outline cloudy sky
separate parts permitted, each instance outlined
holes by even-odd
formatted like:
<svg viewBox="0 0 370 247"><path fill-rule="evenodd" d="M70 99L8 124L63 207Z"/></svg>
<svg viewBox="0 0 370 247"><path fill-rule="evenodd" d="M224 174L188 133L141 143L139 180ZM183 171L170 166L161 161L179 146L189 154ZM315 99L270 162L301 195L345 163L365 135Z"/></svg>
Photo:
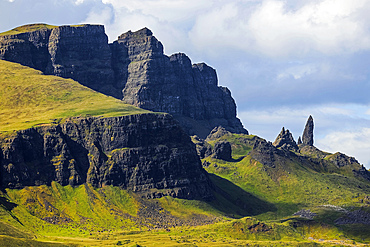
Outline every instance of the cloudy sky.
<svg viewBox="0 0 370 247"><path fill-rule="evenodd" d="M184 52L195 62L205 62L217 70L220 85L229 87L238 106L238 114L247 130L272 142L283 127L290 129L296 139L300 136L310 113L315 119L315 145L324 151L335 152L339 151L355 157L368 168L370 168L370 21L370 0L364 0L167 0L0 0L0 32L28 23L45 23L57 25L85 23L104 24L110 41L114 41L118 35L129 30L135 31L144 27L150 28L154 34L165 45L165 53L169 55L176 52Z"/></svg>

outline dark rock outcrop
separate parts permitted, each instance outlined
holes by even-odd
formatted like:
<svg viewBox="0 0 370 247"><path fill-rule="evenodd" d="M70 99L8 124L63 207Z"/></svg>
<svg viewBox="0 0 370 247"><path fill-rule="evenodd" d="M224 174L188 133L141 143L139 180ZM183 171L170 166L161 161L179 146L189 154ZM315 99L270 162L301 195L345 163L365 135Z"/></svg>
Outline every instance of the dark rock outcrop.
<svg viewBox="0 0 370 247"><path fill-rule="evenodd" d="M310 115L305 126L305 128L302 137L302 142L304 145L313 146L314 142L313 132L314 130L314 124L312 116Z"/></svg>
<svg viewBox="0 0 370 247"><path fill-rule="evenodd" d="M225 161L229 161L232 160L232 152L231 145L229 142L225 141L219 141L221 142L216 142L214 148L213 147L212 157L216 159L220 159Z"/></svg>
<svg viewBox="0 0 370 247"><path fill-rule="evenodd" d="M231 133L221 126L217 126L219 127L215 127L209 134L206 139L206 141L212 141L222 137L226 135L231 135Z"/></svg>
<svg viewBox="0 0 370 247"><path fill-rule="evenodd" d="M271 142L268 142L262 139L257 139L254 144L253 149L250 153L251 156L256 160L262 164L273 168L276 166L274 163L276 159L280 152L277 148L273 146Z"/></svg>
<svg viewBox="0 0 370 247"><path fill-rule="evenodd" d="M187 199L198 198L206 199L213 197L210 190L211 186L207 174L202 167L193 144L190 139L169 114L142 114L129 116L109 118L77 118L69 120L60 125L46 126L19 131L15 135L0 139L0 166L1 188L20 188L26 186L49 184L54 180L62 185L77 185L85 183L89 183L96 187L107 185L118 186L139 193L148 198L159 197L166 195Z"/></svg>
<svg viewBox="0 0 370 247"><path fill-rule="evenodd" d="M171 113L191 136L196 134L204 139L215 126L222 126L231 132L240 133L248 133L243 127L241 122L236 116L236 105L228 88L219 86L216 71L204 63L192 64L189 58L184 54L180 53L169 56L163 54L163 45L153 35L149 29L145 28L135 32L130 31L119 36L117 41L109 44L103 26L97 25L64 26L47 28L42 26L36 31L0 36L0 58L41 70L45 73L73 79L88 87L103 93L123 100L128 103L148 110Z"/></svg>
<svg viewBox="0 0 370 247"><path fill-rule="evenodd" d="M360 164L359 163L354 157L350 157L342 153L338 152L328 158L328 160L334 163L337 167L342 167L356 164Z"/></svg>
<svg viewBox="0 0 370 247"><path fill-rule="evenodd" d="M63 26L51 28L44 27L34 31L10 35L4 35L0 36L0 59L11 61L40 70L46 74L54 75L74 79L82 84L95 90L118 98L122 97L121 89L122 85L116 85L114 78L114 72L111 65L112 61L112 55L108 43L108 38L102 25L86 25L76 26ZM42 24L27 25L24 28L40 25Z"/></svg>
<svg viewBox="0 0 370 247"><path fill-rule="evenodd" d="M202 139L197 136L193 136L192 138L194 143L196 144L196 148L198 156L202 159L207 157L211 155L212 155L212 146L203 139Z"/></svg>
<svg viewBox="0 0 370 247"><path fill-rule="evenodd" d="M361 209L359 209L347 213L344 217L338 218L339 219L335 220L335 224L341 225L348 224L359 224L370 225L370 213L367 212Z"/></svg>
<svg viewBox="0 0 370 247"><path fill-rule="evenodd" d="M275 147L280 148L287 150L296 151L299 149L297 144L294 139L291 132L289 130L285 130L284 126L282 129L282 130L277 137L273 144Z"/></svg>
<svg viewBox="0 0 370 247"><path fill-rule="evenodd" d="M128 32L120 36L112 45L113 54L127 54L126 57L120 56L119 61L115 62L117 74L122 74L121 78L127 77L123 91L123 100L128 103L150 110L170 113L176 118L190 135L197 135L203 138L216 126L221 125L233 132L248 133L242 126L240 120L236 118L236 106L229 90L223 87L219 87L216 71L204 63L192 65L191 61L185 54L181 53L174 54L169 57L163 54L163 45L153 36L151 31L145 28L136 32Z"/></svg>
<svg viewBox="0 0 370 247"><path fill-rule="evenodd" d="M298 145L302 144L302 141L300 135L297 142L297 146Z"/></svg>

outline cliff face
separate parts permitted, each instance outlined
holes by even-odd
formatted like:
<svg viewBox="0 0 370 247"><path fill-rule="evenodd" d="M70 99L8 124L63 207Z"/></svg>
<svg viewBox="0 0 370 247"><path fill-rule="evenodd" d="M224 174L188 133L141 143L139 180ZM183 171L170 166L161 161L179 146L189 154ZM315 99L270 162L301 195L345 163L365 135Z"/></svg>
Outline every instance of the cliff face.
<svg viewBox="0 0 370 247"><path fill-rule="evenodd" d="M149 198L160 197L164 195L188 199L197 198L207 199L212 197L210 190L210 183L197 155L195 147L191 140L169 114L142 114L122 117L108 118L82 118L72 119L60 125L39 127L20 131L13 135L0 140L1 187L16 188L27 186L46 184L56 181L63 185L78 185L87 182L97 187L108 185L120 186L129 190L140 193Z"/></svg>
<svg viewBox="0 0 370 247"><path fill-rule="evenodd" d="M145 28L134 33L130 32L124 34L119 37L117 41L113 43L113 54L123 54L127 55L126 59L122 60L123 56L119 56L121 60L113 63L121 67L116 68L117 74L121 73L120 78L127 78L123 91L123 100L128 103L150 110L170 113L179 121L189 134L197 134L204 138L215 127L221 125L233 132L248 133L243 127L239 119L236 118L236 106L229 90L223 87L219 87L216 71L212 68L203 63L192 65L191 61L185 54L181 53L175 54L169 57L163 54L163 45L153 36L151 31Z"/></svg>
<svg viewBox="0 0 370 247"><path fill-rule="evenodd" d="M221 126L232 132L241 133L248 133L243 127L240 121L236 116L236 105L229 90L224 87L219 87L216 71L212 68L203 63L193 65L188 57L180 52L169 57L163 54L163 45L155 38L150 30L145 28L136 32L128 32L119 36L118 40L110 44L104 31L104 27L99 25L82 25L80 26L65 26L50 28L42 28L36 31L17 34L0 36L0 58L41 70L45 73L73 79L97 91L122 99L126 102L145 109L173 114L187 132L192 135L196 134L205 138L214 127Z"/></svg>
<svg viewBox="0 0 370 247"><path fill-rule="evenodd" d="M66 78L71 78L95 90L118 98L122 97L121 88L115 84L114 73L111 65L112 61L112 57L108 43L108 38L104 30L104 26L98 25L82 25L80 26L63 26L51 28L43 28L34 31L10 35L4 35L0 36L0 59L16 62L39 70L47 74L60 76Z"/></svg>

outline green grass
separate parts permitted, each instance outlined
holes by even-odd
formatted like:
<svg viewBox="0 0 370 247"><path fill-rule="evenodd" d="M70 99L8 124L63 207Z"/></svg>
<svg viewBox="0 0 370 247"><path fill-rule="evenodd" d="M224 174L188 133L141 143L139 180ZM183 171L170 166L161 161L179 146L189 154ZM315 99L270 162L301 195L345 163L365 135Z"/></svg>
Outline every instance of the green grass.
<svg viewBox="0 0 370 247"><path fill-rule="evenodd" d="M119 245L128 246L234 246L242 245L259 246L318 246L306 238L301 232L296 230L287 222L274 222L266 223L267 231L259 231L255 226L260 220L250 217L234 220L222 216L222 212L212 207L212 203L199 201L176 199L169 197L154 200L160 203L162 207L173 215L185 219L191 219L200 215L211 216L218 216L221 221L213 224L200 226L184 226L172 228L147 231L145 227L133 223L129 217L136 217L140 204L133 195L124 190L112 186L108 186L98 189L85 184L74 188L53 183L52 186L27 187L21 190L8 190L1 196L10 200L6 204L5 199L1 200L3 206L0 211L0 246L11 246L10 243L14 243L18 246L63 246L62 244L70 246L115 246ZM72 221L53 223L46 221L45 217L68 218Z"/></svg>
<svg viewBox="0 0 370 247"><path fill-rule="evenodd" d="M246 193L250 193L249 205L261 205L252 207L261 209L265 213L257 212L259 219L269 220L282 218L290 215L302 208L306 208L329 204L348 207L349 206L361 206L360 200L370 193L370 186L369 182L357 179L352 172L355 167L350 166L341 168L337 168L329 162L318 165L308 161L302 162L299 156L291 156L290 158L280 157L274 168L264 165L253 159L249 153L253 146L252 140L256 137L243 135L230 135L219 138L228 141L232 144L234 162L228 162L214 159L209 157L205 159L211 164L205 169L210 173L214 175L211 180L220 187L226 186L224 181L222 185L220 178L226 181L230 181L232 186L236 186ZM257 214L253 210L248 210L252 216ZM233 195L235 199L239 195ZM276 210L271 210L274 206Z"/></svg>
<svg viewBox="0 0 370 247"><path fill-rule="evenodd" d="M90 232L120 230L125 229L136 230L136 226L129 218L123 216L135 216L137 212L138 204L136 200L125 191L112 186L108 186L98 189L93 188L89 185L82 185L75 188L68 186L62 186L57 183L53 182L51 186L27 187L21 190L7 190L7 195L11 201L18 205L11 211L24 226L28 229L33 229L33 232L41 235L60 236L87 236ZM12 221L16 227L17 222Z"/></svg>
<svg viewBox="0 0 370 247"><path fill-rule="evenodd" d="M36 70L14 63L0 60L0 132L5 132L24 129L39 125L55 123L69 117L86 116L95 116L110 117L145 113L150 112L145 110L123 103L115 98L103 95L81 85L75 81L54 76L47 76Z"/></svg>
<svg viewBox="0 0 370 247"><path fill-rule="evenodd" d="M0 38L1 36L10 35L15 35L24 33L29 32L31 32L43 29L53 29L59 27L57 26L41 23L38 24L31 24L20 26L8 31L1 33L0 34ZM85 25L86 24L81 24L79 25L71 25L69 26L76 27L81 27Z"/></svg>
<svg viewBox="0 0 370 247"><path fill-rule="evenodd" d="M23 33L36 31L42 29L52 29L58 27L56 26L45 24L30 24L28 25L24 25L2 33L0 33L0 36L9 35L14 35Z"/></svg>

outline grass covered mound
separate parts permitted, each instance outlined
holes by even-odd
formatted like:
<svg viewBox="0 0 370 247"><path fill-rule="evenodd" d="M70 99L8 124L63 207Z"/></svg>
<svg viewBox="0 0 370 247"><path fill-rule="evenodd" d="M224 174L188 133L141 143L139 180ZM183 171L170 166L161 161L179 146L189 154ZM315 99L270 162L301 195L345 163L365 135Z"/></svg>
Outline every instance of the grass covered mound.
<svg viewBox="0 0 370 247"><path fill-rule="evenodd" d="M59 27L57 26L41 23L36 23L38 24L29 24L17 27L8 31L0 33L0 36L11 35L16 35L29 32L37 31L43 29L49 29L49 30ZM85 26L82 24L80 25L70 25L73 27Z"/></svg>
<svg viewBox="0 0 370 247"><path fill-rule="evenodd" d="M56 26L45 24L30 24L28 25L24 25L2 33L0 33L0 36L9 35L15 35L23 33L36 31L42 29L52 29L58 27Z"/></svg>
<svg viewBox="0 0 370 247"><path fill-rule="evenodd" d="M127 104L125 104L121 101L94 91L70 79L65 79L54 76L47 76L38 71L18 64L0 60L0 132L4 132L25 129L38 125L55 123L67 117L86 116L95 116L110 117L145 113L150 112Z"/></svg>

